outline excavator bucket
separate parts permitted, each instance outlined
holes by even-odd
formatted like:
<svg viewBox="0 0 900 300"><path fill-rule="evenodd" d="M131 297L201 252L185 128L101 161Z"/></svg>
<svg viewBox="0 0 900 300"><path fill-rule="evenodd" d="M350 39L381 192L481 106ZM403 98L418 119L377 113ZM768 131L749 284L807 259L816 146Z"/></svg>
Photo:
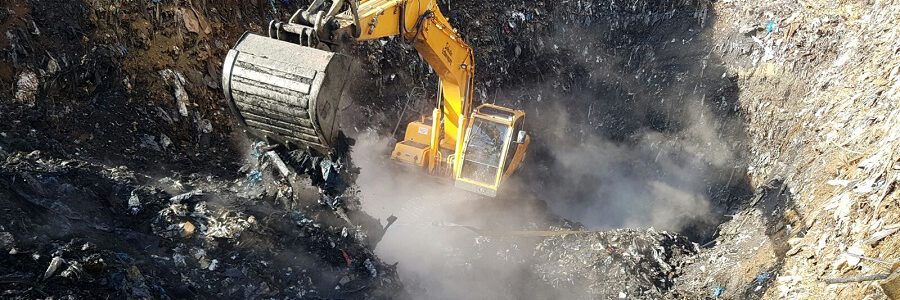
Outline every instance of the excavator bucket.
<svg viewBox="0 0 900 300"><path fill-rule="evenodd" d="M224 92L231 110L246 132L252 136L294 148L308 147L326 154L334 149L339 129L338 109L352 61L343 55L253 34L246 33L229 52L224 62L222 83Z"/></svg>

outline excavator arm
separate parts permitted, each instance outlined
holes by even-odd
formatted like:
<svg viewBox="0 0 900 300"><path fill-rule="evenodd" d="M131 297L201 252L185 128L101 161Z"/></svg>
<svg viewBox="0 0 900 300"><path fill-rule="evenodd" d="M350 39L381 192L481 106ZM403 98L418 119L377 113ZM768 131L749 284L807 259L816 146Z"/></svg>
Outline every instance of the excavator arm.
<svg viewBox="0 0 900 300"><path fill-rule="evenodd" d="M345 77L350 65L346 57L331 51L349 43L395 36L412 45L440 78L438 96L433 113L408 124L403 141L397 143L391 155L392 160L425 169L429 174L454 178L458 187L494 197L501 182L520 166L530 138L523 132L524 112L488 104L475 108L473 104L474 66L473 50L450 24L433 0L335 0L327 9L322 0L316 0L306 10L298 10L287 23L272 22L269 26L269 38L247 33L229 54L223 67L223 86L233 112L249 134L287 145L301 145L323 152L331 151L337 132L337 106L348 83Z"/></svg>

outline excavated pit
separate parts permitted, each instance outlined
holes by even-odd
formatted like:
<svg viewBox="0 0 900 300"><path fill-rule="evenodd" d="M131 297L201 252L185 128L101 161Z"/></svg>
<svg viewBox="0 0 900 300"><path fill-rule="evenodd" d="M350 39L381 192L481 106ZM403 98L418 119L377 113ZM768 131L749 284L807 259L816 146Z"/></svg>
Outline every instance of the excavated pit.
<svg viewBox="0 0 900 300"><path fill-rule="evenodd" d="M266 145L239 133L219 81L227 51L247 31L262 33L269 20L283 20L310 1L38 1L10 0L0 10L0 168L0 298L219 298L354 299L358 298L639 299L884 297L877 283L824 284L824 279L884 272L881 262L896 259L898 153L900 69L898 36L900 4L879 1L870 5L813 1L806 4L727 1L438 1L439 7L476 51L476 101L526 110L526 129L534 138L523 168L494 199L484 199L392 165L387 156L405 123L431 111L438 80L410 46L391 38L355 45L346 50L363 68L346 81L355 83L342 107L342 133L327 138L340 149L329 157Z"/></svg>

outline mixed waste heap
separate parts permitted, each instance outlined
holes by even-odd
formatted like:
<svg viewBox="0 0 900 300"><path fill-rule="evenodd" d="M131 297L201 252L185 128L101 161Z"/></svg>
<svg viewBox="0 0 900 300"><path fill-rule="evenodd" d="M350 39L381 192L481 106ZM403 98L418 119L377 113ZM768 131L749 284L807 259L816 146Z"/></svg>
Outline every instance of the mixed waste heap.
<svg viewBox="0 0 900 300"><path fill-rule="evenodd" d="M564 294L563 298L622 298L661 299L668 295L673 284L672 279L679 276L684 263L683 259L696 253L699 249L685 238L674 234L652 230L647 231L625 230L613 230L595 233L566 235L547 238L536 247L537 261L542 261L535 267L542 280L550 283L553 287L571 293Z"/></svg>

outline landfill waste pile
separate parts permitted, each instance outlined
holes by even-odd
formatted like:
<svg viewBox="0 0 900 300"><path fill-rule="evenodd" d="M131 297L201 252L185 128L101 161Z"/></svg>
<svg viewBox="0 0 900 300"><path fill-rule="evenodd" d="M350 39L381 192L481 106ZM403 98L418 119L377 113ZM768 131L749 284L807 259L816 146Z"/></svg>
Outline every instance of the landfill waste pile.
<svg viewBox="0 0 900 300"><path fill-rule="evenodd" d="M613 230L595 233L575 234L550 237L541 242L535 249L539 263L536 267L543 280L551 283L553 287L572 293L562 297L575 299L618 298L661 299L671 295L672 279L678 277L683 266L683 259L696 253L698 249L684 237L651 229L646 231L626 230Z"/></svg>
<svg viewBox="0 0 900 300"><path fill-rule="evenodd" d="M711 248L701 251L698 267L702 268L685 288L692 290L706 289L709 296L719 287L722 298L810 299L814 298L897 299L896 279L889 279L899 258L897 229L900 218L898 185L900 150L900 54L900 5L895 1L877 1L866 3L803 2L781 1L753 4L742 1L721 1L714 5L717 17L715 50L737 76L741 94L740 108L745 115L750 149L748 170L755 195L744 201L746 207L720 228L720 236Z"/></svg>
<svg viewBox="0 0 900 300"><path fill-rule="evenodd" d="M152 299L191 298L403 298L403 289L394 267L377 258L371 249L382 228L353 207L352 199L322 201L353 173L339 162L340 158L303 160L303 153L275 153L265 146L232 138L215 79L228 43L246 29L247 24L263 24L266 8L247 4L222 5L218 10L167 1L128 2L110 1L10 1L2 7L3 54L2 79L5 87L0 105L0 227L0 299L63 298L86 299L103 298ZM290 163L298 168L288 177L284 172ZM184 24L199 17L202 28Z"/></svg>
<svg viewBox="0 0 900 300"><path fill-rule="evenodd" d="M324 155L248 138L234 120L223 95L222 68L226 53L245 32L264 33L270 20L285 20L314 1L102 0L7 0L0 11L0 299L210 299L227 298L318 299L812 299L900 299L900 99L900 2L889 0L863 2L703 0L434 1L475 52L475 103L491 103L524 110L531 143L523 166L497 198L483 198L394 165L388 157L405 124L431 112L438 89L437 75L412 47L399 38L385 38L344 48L360 67L340 109L342 120L338 151Z"/></svg>
<svg viewBox="0 0 900 300"><path fill-rule="evenodd" d="M295 199L284 186L268 183L277 171L274 167L251 166L249 174L232 179L194 173L183 176L152 178L123 166L111 168L77 159L59 159L34 151L29 153L17 152L6 155L0 173L0 192L4 213L8 216L2 225L3 253L1 268L4 298L30 298L51 296L145 298L256 298L260 297L293 298L395 297L402 288L393 267L379 260L371 251L369 235L351 222L358 213L338 214L331 208L317 203L316 198L305 198L311 203L292 203L293 209L278 202L280 196Z"/></svg>

